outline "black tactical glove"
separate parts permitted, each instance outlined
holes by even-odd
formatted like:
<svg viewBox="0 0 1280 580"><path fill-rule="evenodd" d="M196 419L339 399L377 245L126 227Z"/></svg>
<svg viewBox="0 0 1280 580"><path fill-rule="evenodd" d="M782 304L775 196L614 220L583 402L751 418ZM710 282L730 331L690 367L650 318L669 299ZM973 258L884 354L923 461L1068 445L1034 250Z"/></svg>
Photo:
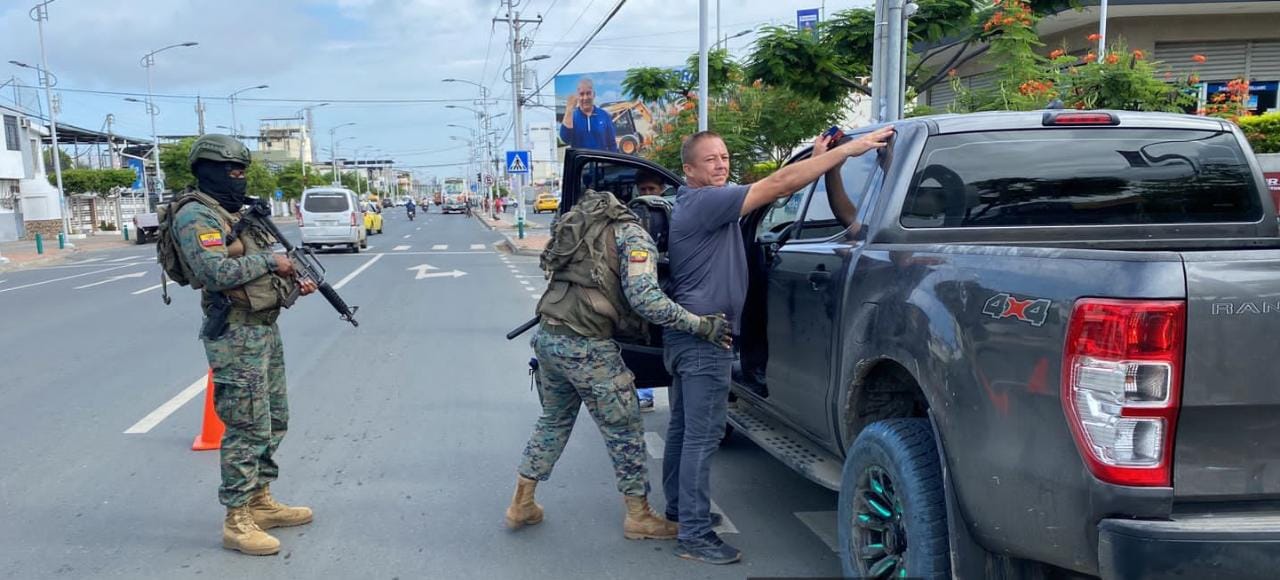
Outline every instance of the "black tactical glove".
<svg viewBox="0 0 1280 580"><path fill-rule="evenodd" d="M698 317L698 325L693 334L727 350L732 348L732 326L723 314L717 313Z"/></svg>

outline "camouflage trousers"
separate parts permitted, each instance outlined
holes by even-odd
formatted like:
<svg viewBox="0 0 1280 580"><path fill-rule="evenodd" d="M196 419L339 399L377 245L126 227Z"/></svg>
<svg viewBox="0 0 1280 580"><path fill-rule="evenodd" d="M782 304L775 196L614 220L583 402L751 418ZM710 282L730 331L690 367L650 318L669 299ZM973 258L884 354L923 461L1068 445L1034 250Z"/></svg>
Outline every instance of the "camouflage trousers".
<svg viewBox="0 0 1280 580"><path fill-rule="evenodd" d="M226 427L221 446L221 483L218 494L222 505L236 507L247 504L254 492L277 478L279 469L273 457L287 431L288 411L282 342L277 325L232 324L220 339L204 341L207 358L213 373L215 407L217 414Z"/></svg>
<svg viewBox="0 0 1280 580"><path fill-rule="evenodd" d="M531 342L539 363L538 386L543 410L524 452L519 472L523 477L546 481L567 443L581 407L584 403L601 432L613 464L619 492L629 496L645 496L649 491L646 450L643 434L643 425L634 388L634 378L623 362L619 348L612 340L550 334L539 330Z"/></svg>

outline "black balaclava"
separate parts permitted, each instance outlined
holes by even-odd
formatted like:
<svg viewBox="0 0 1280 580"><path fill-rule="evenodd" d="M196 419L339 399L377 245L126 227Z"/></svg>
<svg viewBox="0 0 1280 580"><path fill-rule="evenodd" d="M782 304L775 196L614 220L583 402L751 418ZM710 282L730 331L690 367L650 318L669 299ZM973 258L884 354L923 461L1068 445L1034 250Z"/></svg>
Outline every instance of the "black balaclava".
<svg viewBox="0 0 1280 580"><path fill-rule="evenodd" d="M237 163L205 160L199 160L192 169L197 181L199 190L211 196L227 211L233 213L239 212L247 201L247 182L245 178L234 178L230 176L230 172L235 169L244 169L244 166Z"/></svg>

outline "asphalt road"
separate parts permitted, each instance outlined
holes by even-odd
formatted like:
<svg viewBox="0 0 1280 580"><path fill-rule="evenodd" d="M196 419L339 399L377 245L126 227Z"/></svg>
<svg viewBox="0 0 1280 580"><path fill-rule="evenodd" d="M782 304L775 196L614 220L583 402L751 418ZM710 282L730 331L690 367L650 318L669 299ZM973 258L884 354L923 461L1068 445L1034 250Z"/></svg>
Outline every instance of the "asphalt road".
<svg viewBox="0 0 1280 580"><path fill-rule="evenodd" d="M282 316L291 407L291 430L277 456L283 476L272 488L281 500L308 504L317 511L313 525L274 531L285 546L279 556L254 558L220 548L223 509L216 501L218 453L189 450L201 420L206 365L198 339L198 294L171 285L172 305L161 303L153 246L104 251L65 266L0 273L0 474L0 578L209 578L710 578L838 576L839 564L833 549L835 494L802 479L745 439L732 437L715 459L712 498L727 519L723 537L744 551L744 562L720 568L674 558L672 542L627 542L620 533L623 509L599 433L585 412L551 481L538 488L546 521L512 534L501 525L522 449L540 409L527 375L528 335L508 342L503 334L529 318L543 284L535 259L496 252L498 236L465 216L428 213L409 223L401 210L388 210L384 229L361 254L324 253L320 257L347 302L358 306L358 329L341 322L320 296L306 298ZM660 391L658 410L645 416L651 452L659 454L666 424L665 393ZM660 460L650 462L654 505L661 510Z"/></svg>

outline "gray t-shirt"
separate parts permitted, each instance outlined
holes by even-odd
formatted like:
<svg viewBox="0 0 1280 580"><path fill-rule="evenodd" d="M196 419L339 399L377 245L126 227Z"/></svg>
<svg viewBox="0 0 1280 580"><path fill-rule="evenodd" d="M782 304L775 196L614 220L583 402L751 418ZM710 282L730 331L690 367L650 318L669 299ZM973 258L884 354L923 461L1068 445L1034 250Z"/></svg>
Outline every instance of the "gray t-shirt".
<svg viewBox="0 0 1280 580"><path fill-rule="evenodd" d="M681 186L678 191L669 229L669 256L671 268L671 296L693 314L703 315L717 313L724 313L737 333L748 286L748 269L742 235L739 225L740 212L750 186L727 185L696 188Z"/></svg>

